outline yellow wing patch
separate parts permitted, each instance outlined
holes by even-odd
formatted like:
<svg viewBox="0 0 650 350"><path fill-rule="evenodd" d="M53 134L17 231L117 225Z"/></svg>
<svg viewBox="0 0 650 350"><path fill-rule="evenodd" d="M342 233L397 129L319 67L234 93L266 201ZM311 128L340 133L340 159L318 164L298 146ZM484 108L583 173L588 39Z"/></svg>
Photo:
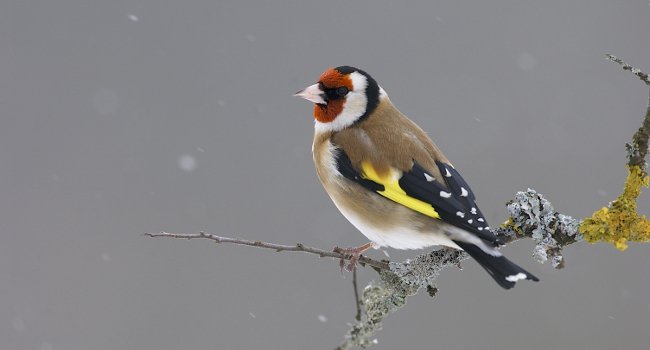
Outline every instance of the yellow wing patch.
<svg viewBox="0 0 650 350"><path fill-rule="evenodd" d="M401 175L399 171L391 168L389 174L385 176L380 176L369 161L363 161L361 164L361 168L362 176L367 179L375 182L384 186L384 191L377 191L377 193L406 207L433 218L439 219L440 217L438 213L431 204L422 201L407 195L405 191L401 188L398 181Z"/></svg>

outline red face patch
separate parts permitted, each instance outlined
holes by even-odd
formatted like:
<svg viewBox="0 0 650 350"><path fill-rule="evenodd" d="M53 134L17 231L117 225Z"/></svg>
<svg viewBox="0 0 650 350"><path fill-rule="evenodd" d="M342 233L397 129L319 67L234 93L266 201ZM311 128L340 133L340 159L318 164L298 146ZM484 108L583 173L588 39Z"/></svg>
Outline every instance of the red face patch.
<svg viewBox="0 0 650 350"><path fill-rule="evenodd" d="M327 123L332 121L342 112L346 100L343 98L336 100L332 100L327 103L327 105L320 105L316 104L314 107L314 118L320 122ZM352 81L348 75L344 75L335 69L333 68L329 68L319 77L319 83L322 83L325 88L334 89L341 87L346 87L351 91L353 88Z"/></svg>

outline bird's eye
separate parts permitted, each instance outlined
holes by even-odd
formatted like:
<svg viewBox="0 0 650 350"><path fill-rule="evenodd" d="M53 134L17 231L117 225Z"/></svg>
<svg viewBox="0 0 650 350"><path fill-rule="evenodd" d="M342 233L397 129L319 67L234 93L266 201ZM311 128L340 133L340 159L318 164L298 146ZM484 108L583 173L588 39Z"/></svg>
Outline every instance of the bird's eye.
<svg viewBox="0 0 650 350"><path fill-rule="evenodd" d="M342 97L348 94L349 90L348 88L343 86L344 87L341 87L337 88L336 92L338 95Z"/></svg>

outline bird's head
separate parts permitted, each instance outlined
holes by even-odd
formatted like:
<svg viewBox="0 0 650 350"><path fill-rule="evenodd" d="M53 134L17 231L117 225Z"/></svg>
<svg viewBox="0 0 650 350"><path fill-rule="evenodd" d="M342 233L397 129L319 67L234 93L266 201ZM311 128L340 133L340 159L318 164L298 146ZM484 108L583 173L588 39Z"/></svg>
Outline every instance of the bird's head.
<svg viewBox="0 0 650 350"><path fill-rule="evenodd" d="M380 98L386 94L371 76L364 71L350 66L342 66L334 68L330 68L323 72L317 83L297 92L294 96L303 98L314 103L314 116L317 129L323 131L339 131L355 123L363 120L377 108Z"/></svg>

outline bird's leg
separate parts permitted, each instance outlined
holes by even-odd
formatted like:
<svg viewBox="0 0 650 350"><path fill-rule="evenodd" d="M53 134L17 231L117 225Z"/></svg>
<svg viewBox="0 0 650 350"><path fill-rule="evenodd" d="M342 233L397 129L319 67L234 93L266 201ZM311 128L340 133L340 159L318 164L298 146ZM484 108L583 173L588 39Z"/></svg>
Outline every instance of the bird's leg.
<svg viewBox="0 0 650 350"><path fill-rule="evenodd" d="M344 268L348 271L352 271L356 269L356 265L359 259L360 255L369 249L375 246L374 242L369 242L360 246L351 248L345 248L335 247L333 251L342 254L346 257L349 257L349 263L346 267L345 263L344 258L341 258L339 263L342 274Z"/></svg>

